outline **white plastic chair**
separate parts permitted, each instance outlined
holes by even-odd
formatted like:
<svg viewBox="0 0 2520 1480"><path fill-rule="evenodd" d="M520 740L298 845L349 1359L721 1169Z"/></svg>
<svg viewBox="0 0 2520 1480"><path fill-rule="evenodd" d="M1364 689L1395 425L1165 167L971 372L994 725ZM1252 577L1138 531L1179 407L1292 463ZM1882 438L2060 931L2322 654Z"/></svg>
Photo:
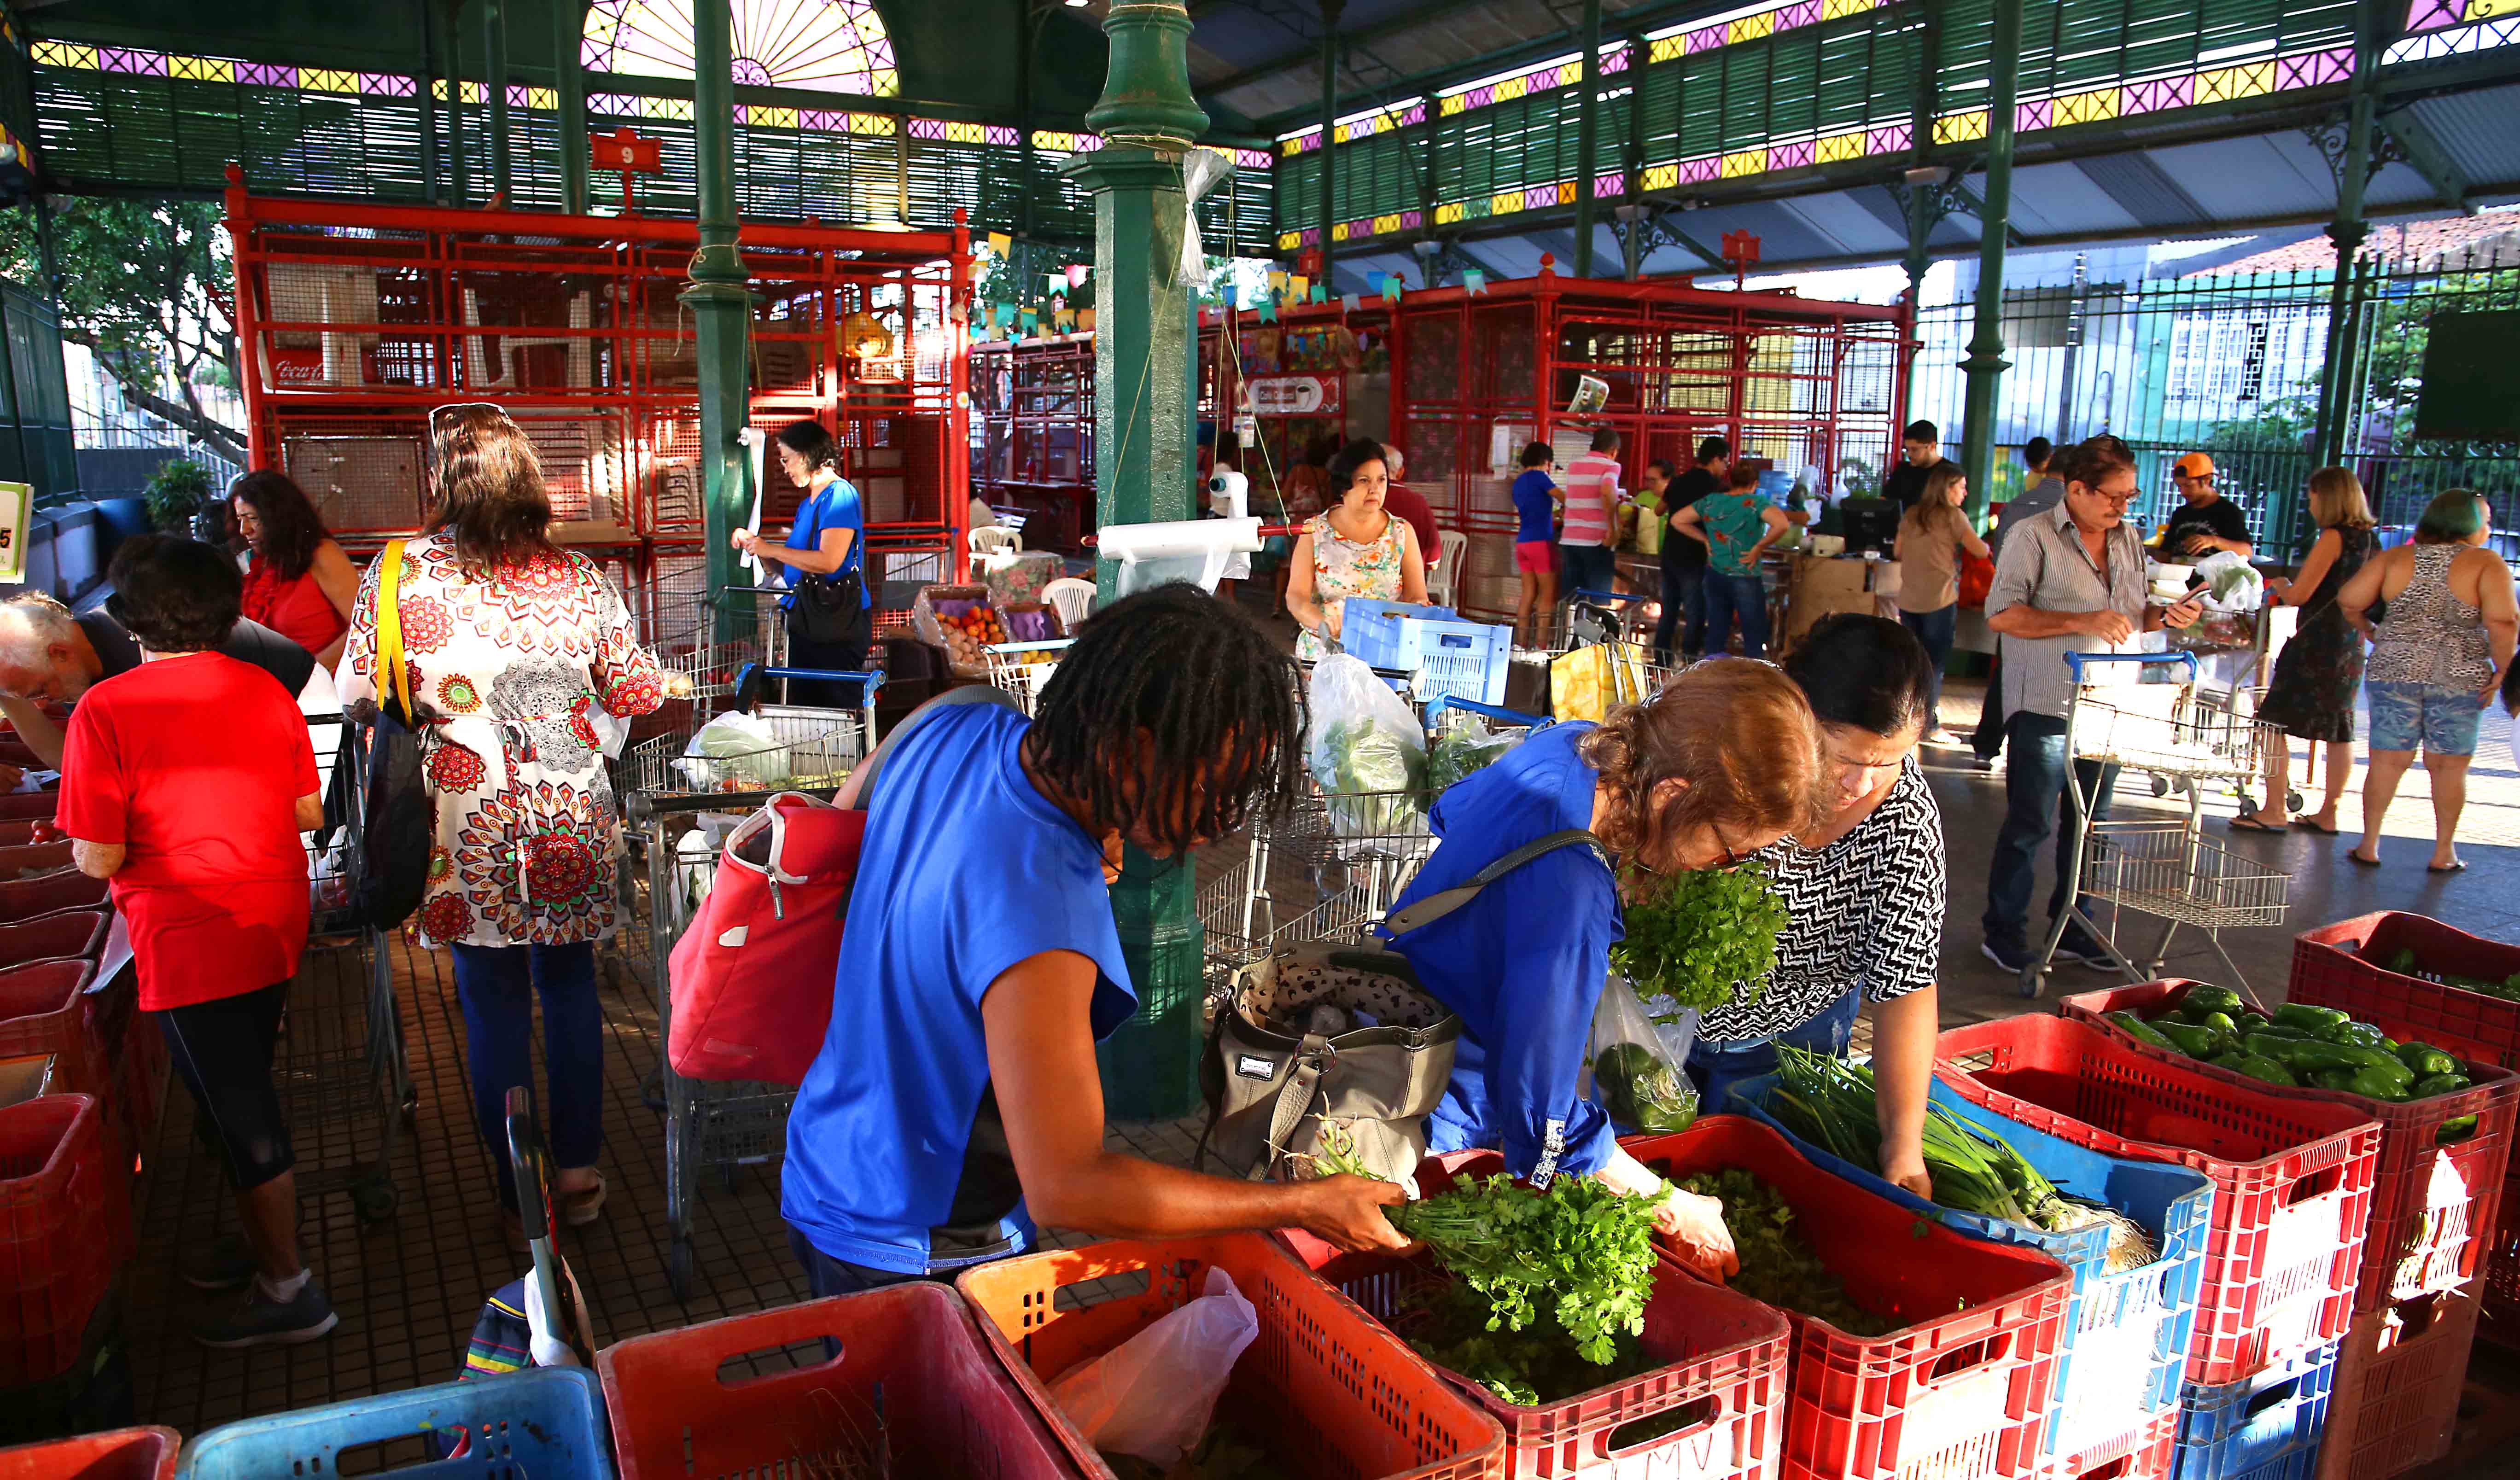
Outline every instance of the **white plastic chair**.
<svg viewBox="0 0 2520 1480"><path fill-rule="evenodd" d="M1043 598L1057 612L1063 630L1072 634L1091 612L1097 594L1096 584L1092 581L1070 577L1063 577L1049 582L1042 592Z"/></svg>
<svg viewBox="0 0 2520 1480"><path fill-rule="evenodd" d="M1020 553L1023 548L1019 531L1004 526L984 526L970 529L967 535L968 550L972 556L1006 553Z"/></svg>
<svg viewBox="0 0 2520 1480"><path fill-rule="evenodd" d="M1438 532L1439 561L1427 576L1427 597L1429 604L1446 606L1458 606L1457 599L1462 568L1466 561L1467 535L1462 531L1445 529Z"/></svg>

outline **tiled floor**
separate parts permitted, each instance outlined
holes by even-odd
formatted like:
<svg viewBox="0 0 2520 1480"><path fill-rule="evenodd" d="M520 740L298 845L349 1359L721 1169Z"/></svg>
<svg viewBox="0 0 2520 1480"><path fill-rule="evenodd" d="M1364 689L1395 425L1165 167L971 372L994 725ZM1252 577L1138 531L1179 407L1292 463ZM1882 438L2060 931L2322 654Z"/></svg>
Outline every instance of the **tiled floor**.
<svg viewBox="0 0 2520 1480"><path fill-rule="evenodd" d="M185 1333L217 1300L186 1288L171 1275L176 1249L234 1223L213 1160L193 1142L190 1099L174 1090L137 1190L143 1241L130 1280L129 1326L141 1418L192 1433L230 1419L451 1378L483 1298L526 1267L522 1248L511 1244L471 1117L450 961L396 938L385 952L415 1097L411 1117L399 1119L388 1088L347 1071L293 1113L293 1130L311 1185L379 1156L390 1133L389 1172L399 1205L379 1223L363 1222L345 1184L305 1196L306 1236L313 1267L342 1317L335 1335L304 1348L240 1355L204 1353ZM695 1219L696 1273L688 1301L669 1292L663 1119L647 1099L657 1062L654 1011L642 966L616 956L602 978L608 1034L605 1169L612 1187L606 1216L567 1244L601 1343L794 1300L804 1293L778 1217L775 1165L700 1178ZM2418 771L2392 817L2388 870L2355 871L2341 857L2351 838L2240 837L2232 845L2293 874L2292 924L2226 937L2245 975L2263 991L2281 987L2293 928L2383 907L2423 911L2503 938L2520 938L2520 782L2498 745L2479 756L2464 848L2472 869L2450 879L2424 875L2416 835L2430 832ZM1950 847L1952 890L1943 964L1945 1022L1978 1021L2025 1009L2009 979L1976 954L1987 855L2002 808L2002 775L1976 772L1959 753L1928 752ZM293 1068L352 1065L365 1047L366 995L356 947L317 953L292 1005L286 1052ZM1112 1144L1166 1162L1188 1163L1194 1123L1113 1125ZM1974 696L1956 684L1945 708L1957 722ZM2059 980L2064 991L2108 980L2075 969ZM1228 848L1202 867L1228 868L1241 853Z"/></svg>

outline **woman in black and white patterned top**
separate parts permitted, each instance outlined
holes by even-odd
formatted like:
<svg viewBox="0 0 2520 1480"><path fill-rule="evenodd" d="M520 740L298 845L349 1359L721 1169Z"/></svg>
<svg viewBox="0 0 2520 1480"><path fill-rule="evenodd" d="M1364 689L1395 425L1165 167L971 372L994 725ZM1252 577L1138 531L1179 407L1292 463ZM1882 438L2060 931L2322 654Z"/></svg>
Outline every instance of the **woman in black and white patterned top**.
<svg viewBox="0 0 2520 1480"><path fill-rule="evenodd" d="M1824 757L1835 770L1842 806L1821 829L1781 840L1757 855L1777 884L1789 915L1769 986L1755 1001L1719 1009L1703 1018L1688 1064L1709 1106L1721 1109L1728 1085L1775 1071L1777 1043L1841 1055L1846 1054L1860 1002L1872 1005L1873 1055L1882 1135L1881 1171L1886 1179L1929 1196L1920 1140L1938 1013L1936 984L1946 899L1946 862L1938 808L1914 754L1931 713L1932 664L1915 637L1896 621L1845 613L1816 624L1783 663L1822 722Z"/></svg>

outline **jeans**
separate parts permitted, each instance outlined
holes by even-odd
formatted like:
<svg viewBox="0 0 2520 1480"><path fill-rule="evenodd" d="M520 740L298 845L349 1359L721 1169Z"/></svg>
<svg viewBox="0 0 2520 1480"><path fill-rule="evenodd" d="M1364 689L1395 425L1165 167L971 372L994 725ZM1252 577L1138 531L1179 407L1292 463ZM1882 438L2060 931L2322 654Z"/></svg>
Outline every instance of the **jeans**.
<svg viewBox="0 0 2520 1480"><path fill-rule="evenodd" d="M513 1211L518 1206L506 1129L505 1098L509 1088L532 1085L530 1052L532 995L538 991L542 1001L549 1095L537 1099L538 1117L555 1168L593 1166L602 1142L603 1030L592 941L563 945L492 947L459 944L452 946L457 991L466 1025L471 1084L478 1129L495 1167L502 1203Z"/></svg>
<svg viewBox="0 0 2520 1480"><path fill-rule="evenodd" d="M2047 910L2051 921L2065 911L2065 880L2081 837L2082 828L2068 780L2065 723L2060 717L2019 711L2009 717L2004 736L2009 754L2005 776L2007 810L1993 850L1983 929L1988 942L2014 951L2027 949L2027 919L2036 855L2053 827L2056 832L2056 876ZM2076 782L2085 788L2095 788L2092 821L2106 821L2118 766L2079 759L2073 763ZM2092 907L2087 896L2075 901L2088 915Z"/></svg>
<svg viewBox="0 0 2520 1480"><path fill-rule="evenodd" d="M871 644L864 642L816 643L797 635L791 626L788 643L788 667L847 672L865 672ZM792 680L788 683L786 703L848 709L861 706L861 683L816 680Z"/></svg>
<svg viewBox="0 0 2520 1480"><path fill-rule="evenodd" d="M1703 599L1706 627L1703 651L1712 656L1729 650L1733 620L1737 614L1742 636L1744 657L1763 658L1769 634L1769 619L1763 582L1757 574L1729 575L1710 569L1704 574Z"/></svg>
<svg viewBox="0 0 2520 1480"><path fill-rule="evenodd" d="M1684 1068L1699 1093L1700 1113L1728 1113L1727 1098L1735 1085L1778 1071L1779 1056L1776 1049L1779 1044L1841 1058L1849 1052L1853 1027L1861 1007L1861 990L1851 989L1824 1010L1797 1027L1767 1038L1725 1042L1698 1040L1691 1048Z"/></svg>
<svg viewBox="0 0 2520 1480"><path fill-rule="evenodd" d="M928 1278L863 1266L834 1258L818 1249L806 1234L791 1225L787 1233L790 1251L806 1273L811 1297L820 1298L849 1294Z"/></svg>
<svg viewBox="0 0 2520 1480"><path fill-rule="evenodd" d="M1957 603L1937 610L1919 613L1901 610L1901 622L1916 637L1926 652L1932 668L1928 709L1928 730L1940 728L1939 700L1946 668L1955 641L1958 606Z"/></svg>
<svg viewBox="0 0 2520 1480"><path fill-rule="evenodd" d="M1680 639L1679 652L1686 658L1694 659L1702 649L1705 628L1704 566L1682 568L1666 561L1661 566L1661 612L1653 642L1653 661L1662 667L1671 665L1676 632Z"/></svg>
<svg viewBox="0 0 2520 1480"><path fill-rule="evenodd" d="M1615 552L1608 546L1560 544L1560 557L1563 581L1562 597L1577 591L1613 592L1615 579Z"/></svg>
<svg viewBox="0 0 2520 1480"><path fill-rule="evenodd" d="M2000 651L1992 658L1979 722L1972 738L1972 748L1978 760L1990 762L2002 750L2004 735L2002 661Z"/></svg>

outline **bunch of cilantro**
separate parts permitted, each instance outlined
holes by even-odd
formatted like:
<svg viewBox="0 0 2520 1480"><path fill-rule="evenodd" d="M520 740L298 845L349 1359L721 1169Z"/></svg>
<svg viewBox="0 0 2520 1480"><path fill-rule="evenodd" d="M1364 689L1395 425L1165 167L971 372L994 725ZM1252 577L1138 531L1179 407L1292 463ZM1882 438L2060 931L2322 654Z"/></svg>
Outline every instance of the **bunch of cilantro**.
<svg viewBox="0 0 2520 1480"><path fill-rule="evenodd" d="M1559 1177L1545 1193L1521 1187L1500 1174L1431 1198L1388 1210L1399 1230L1423 1241L1438 1264L1486 1303L1485 1331L1521 1331L1546 1318L1571 1342L1575 1356L1594 1366L1610 1365L1619 1354L1620 1337L1640 1334L1655 1276L1652 1198L1620 1194L1591 1178Z"/></svg>
<svg viewBox="0 0 2520 1480"><path fill-rule="evenodd" d="M1709 1011L1738 1000L1755 1001L1765 990L1776 960L1776 940L1789 921L1784 906L1761 865L1752 862L1731 870L1682 872L1662 877L1651 890L1632 890L1623 911L1624 938L1610 948L1609 961L1651 1009L1664 1006L1656 999L1667 998L1679 1008ZM1668 1010L1652 1012L1657 1021L1673 1020Z"/></svg>

